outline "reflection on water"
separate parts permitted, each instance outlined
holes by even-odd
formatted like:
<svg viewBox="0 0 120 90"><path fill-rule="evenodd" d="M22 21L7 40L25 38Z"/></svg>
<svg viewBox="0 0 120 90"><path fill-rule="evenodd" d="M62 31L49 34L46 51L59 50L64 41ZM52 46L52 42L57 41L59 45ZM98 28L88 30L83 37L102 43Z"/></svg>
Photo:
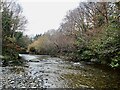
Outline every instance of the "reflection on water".
<svg viewBox="0 0 120 90"><path fill-rule="evenodd" d="M4 67L0 67L0 70L2 70L2 73L0 73L1 82L0 87L5 88L11 87L22 88L74 88L92 88L96 87L105 88L120 88L120 81L119 74L115 72L114 74L112 71L107 71L103 69L105 68L101 69L96 67L92 67L83 63L76 63L65 61L62 60L58 58L54 58L46 55L33 55L21 54L22 58L26 61L26 64L24 66Z"/></svg>

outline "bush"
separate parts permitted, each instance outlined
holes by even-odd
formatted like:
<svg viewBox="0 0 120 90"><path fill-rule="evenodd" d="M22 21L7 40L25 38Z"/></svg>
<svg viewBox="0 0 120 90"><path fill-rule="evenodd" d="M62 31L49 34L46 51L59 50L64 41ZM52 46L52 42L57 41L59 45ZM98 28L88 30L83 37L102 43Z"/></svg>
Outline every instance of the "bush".
<svg viewBox="0 0 120 90"><path fill-rule="evenodd" d="M90 42L89 47L91 49L98 54L98 57L97 57L101 62L102 63L107 64L113 67L119 67L120 65L120 53L119 55L120 51L119 53L120 49L120 27L118 23L119 22L111 22L102 32L98 34L98 36L93 38Z"/></svg>

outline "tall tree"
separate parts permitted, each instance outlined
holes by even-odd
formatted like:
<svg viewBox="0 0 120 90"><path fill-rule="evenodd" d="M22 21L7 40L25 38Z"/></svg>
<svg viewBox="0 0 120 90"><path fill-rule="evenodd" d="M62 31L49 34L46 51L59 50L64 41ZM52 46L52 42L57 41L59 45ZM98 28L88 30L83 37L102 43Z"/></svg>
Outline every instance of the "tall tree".
<svg viewBox="0 0 120 90"><path fill-rule="evenodd" d="M17 2L13 1L6 1L8 0L1 2L2 12L2 54L9 59L6 60L13 60L11 59L16 60L18 57L18 48L20 48L20 47L17 42L17 39L18 41L20 37L21 39L20 33L18 38L18 34L21 30L21 32L25 30L25 25L27 22L27 21L23 15L22 14L22 9L21 7Z"/></svg>

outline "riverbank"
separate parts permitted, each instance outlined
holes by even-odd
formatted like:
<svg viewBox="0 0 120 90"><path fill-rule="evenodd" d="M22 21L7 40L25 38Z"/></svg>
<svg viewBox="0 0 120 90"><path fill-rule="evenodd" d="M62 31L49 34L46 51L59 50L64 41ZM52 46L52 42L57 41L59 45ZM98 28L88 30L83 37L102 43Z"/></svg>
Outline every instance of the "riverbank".
<svg viewBox="0 0 120 90"><path fill-rule="evenodd" d="M120 85L120 73L117 72L112 69L112 70L100 65L95 66L92 64L87 64L83 62L75 62L63 60L59 58L55 57L52 57L44 55L35 55L25 54L21 54L21 56L26 63L22 66L16 66L6 67L2 67L2 72L0 76L2 77L2 84L4 88L12 87L17 88L81 88L85 89L90 88L96 88L100 89L105 88L114 88L118 89L120 88L119 83ZM36 61L37 59L37 63Z"/></svg>
<svg viewBox="0 0 120 90"><path fill-rule="evenodd" d="M11 56L2 56L2 58L0 58L2 62L2 67L11 66L22 66L24 63L23 59L18 55L18 57L16 58L12 58L11 60Z"/></svg>
<svg viewBox="0 0 120 90"><path fill-rule="evenodd" d="M119 71L120 69L120 67L112 67L108 64L106 63L102 63L98 60L97 59L85 60L80 60L74 57L74 56L60 55L56 55L56 57L61 58L63 60L75 62L76 62L80 63L78 62L82 63L81 62L85 64L90 65L94 67L99 68L96 66L100 66L103 67L101 66L108 68L106 69L110 70L108 69L115 70ZM103 59L103 61L104 61L104 60Z"/></svg>

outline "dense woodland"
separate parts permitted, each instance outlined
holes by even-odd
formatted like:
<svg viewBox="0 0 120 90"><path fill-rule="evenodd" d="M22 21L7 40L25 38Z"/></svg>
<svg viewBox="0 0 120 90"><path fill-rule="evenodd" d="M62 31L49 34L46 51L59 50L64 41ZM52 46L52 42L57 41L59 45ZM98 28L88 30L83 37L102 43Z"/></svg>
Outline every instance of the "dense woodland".
<svg viewBox="0 0 120 90"><path fill-rule="evenodd" d="M17 61L19 57L18 56L19 53L22 53L28 51L31 53L38 54L45 54L53 56L63 57L68 60L73 61L93 61L111 66L112 67L120 67L120 2L110 3L112 2L83 2L79 4L79 6L72 10L68 11L65 17L57 30L52 29L44 33L45 34L36 35L33 40L32 43L28 36L23 36L23 31L25 30L25 26L27 22L26 18L22 15L22 10L21 6L17 3L16 2L12 2L8 3L4 2L2 4L2 22L1 21L0 23L2 23L2 52L5 61L13 60Z"/></svg>

